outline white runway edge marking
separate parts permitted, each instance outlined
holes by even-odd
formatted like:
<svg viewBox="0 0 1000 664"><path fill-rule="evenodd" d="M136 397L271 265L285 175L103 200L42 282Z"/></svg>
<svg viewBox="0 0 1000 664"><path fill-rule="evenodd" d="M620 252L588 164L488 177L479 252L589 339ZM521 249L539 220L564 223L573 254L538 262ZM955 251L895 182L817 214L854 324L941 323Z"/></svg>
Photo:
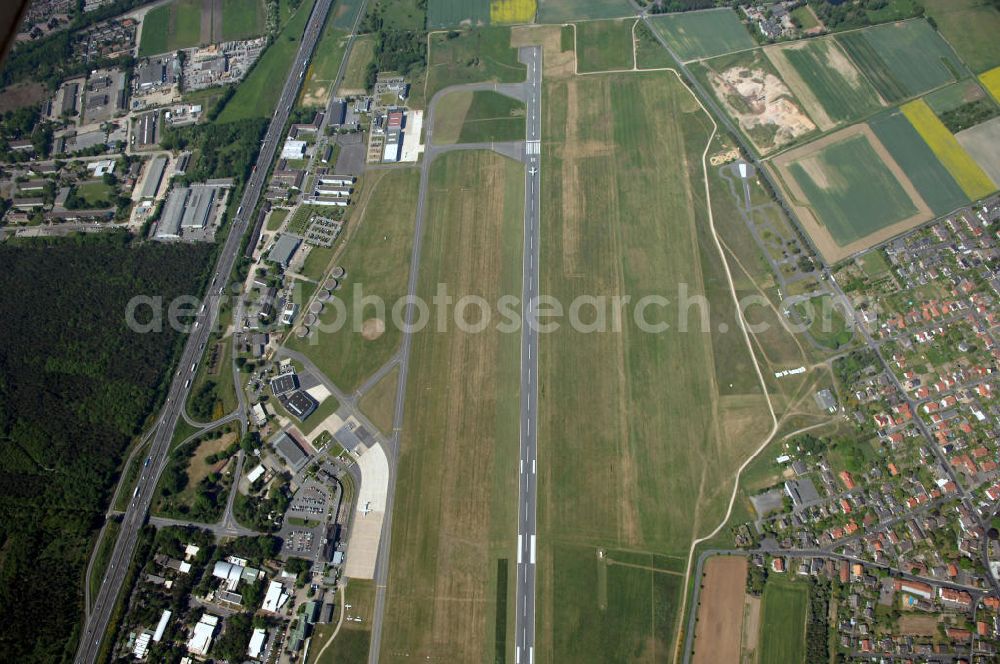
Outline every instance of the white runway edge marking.
<svg viewBox="0 0 1000 664"><path fill-rule="evenodd" d="M533 664L533 646L529 646L529 664Z"/></svg>
<svg viewBox="0 0 1000 664"><path fill-rule="evenodd" d="M522 535L518 533L518 543L517 547L518 553L518 564L522 564Z"/></svg>
<svg viewBox="0 0 1000 664"><path fill-rule="evenodd" d="M534 458L532 461L532 474L535 474L536 472L536 461Z"/></svg>
<svg viewBox="0 0 1000 664"><path fill-rule="evenodd" d="M536 561L536 536L531 534L530 539L530 564L534 565Z"/></svg>
<svg viewBox="0 0 1000 664"><path fill-rule="evenodd" d="M519 664L521 655L521 648L519 645L516 650L516 659L515 657L516 664Z"/></svg>

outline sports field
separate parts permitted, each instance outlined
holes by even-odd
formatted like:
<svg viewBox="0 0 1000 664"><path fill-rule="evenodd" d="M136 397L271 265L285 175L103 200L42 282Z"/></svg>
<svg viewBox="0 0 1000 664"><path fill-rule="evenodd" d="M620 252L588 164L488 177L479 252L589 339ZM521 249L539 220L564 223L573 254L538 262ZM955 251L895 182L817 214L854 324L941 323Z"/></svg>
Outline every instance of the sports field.
<svg viewBox="0 0 1000 664"><path fill-rule="evenodd" d="M899 111L894 110L870 120L869 125L893 158L900 166L929 206L935 215L946 214L967 203L968 199L961 188L951 176L907 119Z"/></svg>
<svg viewBox="0 0 1000 664"><path fill-rule="evenodd" d="M288 347L305 353L342 389L349 392L355 389L372 373L388 361L398 347L401 334L397 326L391 324L391 305L405 294L408 264L412 242L412 222L419 178L416 169L388 171L370 192L363 192L357 203L358 207L352 215L338 243L346 243L338 263L348 272L341 289L334 294L346 305L347 323L341 330L333 332L315 331L306 339L289 338ZM384 314L373 307L364 307L358 316L353 311L358 294L379 296L387 303ZM321 323L331 326L337 318L335 308L328 304L319 318ZM379 318L384 324L384 330L380 335L375 332L378 328L363 323Z"/></svg>
<svg viewBox="0 0 1000 664"><path fill-rule="evenodd" d="M878 93L865 77L853 64L833 39L814 39L783 47L779 46L765 49L768 56L782 75L784 80L804 104L808 113L822 129L826 129L865 116L882 108L881 99Z"/></svg>
<svg viewBox="0 0 1000 664"><path fill-rule="evenodd" d="M229 100L216 120L220 123L255 117L271 117L276 106L296 53L315 0L302 0L299 7L287 22L273 42L267 47L247 77L239 83L235 93Z"/></svg>
<svg viewBox="0 0 1000 664"><path fill-rule="evenodd" d="M753 48L756 44L733 9L721 9L653 16L652 21L653 28L658 30L670 47L682 61L718 56L740 50Z"/></svg>
<svg viewBox="0 0 1000 664"><path fill-rule="evenodd" d="M627 0L538 0L537 23L562 23L585 19L593 19L627 17L635 15L634 9Z"/></svg>
<svg viewBox="0 0 1000 664"><path fill-rule="evenodd" d="M462 26L480 26L489 24L491 0L427 0L427 28L432 29L452 28Z"/></svg>
<svg viewBox="0 0 1000 664"><path fill-rule="evenodd" d="M922 0L928 15L934 19L940 32L952 45L973 72L979 73L1000 65L1000 49L997 44L1000 33L1000 8L986 0Z"/></svg>
<svg viewBox="0 0 1000 664"><path fill-rule="evenodd" d="M734 470L767 430L767 415L756 393L738 396L753 400L754 409L736 411L720 395L716 379L716 352L725 346L730 365L750 361L740 335L730 334L715 347L710 329L733 307L724 283L717 283L719 256L708 234L701 158L712 125L688 90L669 71L584 76L546 82L543 127L541 289L567 306L579 295L629 296L633 302L653 293L673 298L683 288L689 296L705 294L712 306L708 330L695 312L687 331L680 330L683 313L672 307L658 308L646 320L671 326L664 332L643 331L627 306L620 331L584 332L564 324L556 332L541 335L539 355L539 480L538 657L540 661L661 661L672 653L680 599L680 579L668 572L681 570L691 539L714 528L723 515ZM626 574L607 586L607 602L587 571L596 569L598 548L655 556L642 593L632 587L633 577ZM600 624L620 625L618 616L634 617L632 624L608 632Z"/></svg>
<svg viewBox="0 0 1000 664"><path fill-rule="evenodd" d="M451 38L446 34L438 33L431 35L425 98L429 101L437 91L445 87L458 84L486 81L507 82L519 82L525 79L526 67L518 61L517 50L511 46L511 27L486 27L461 32L458 36Z"/></svg>
<svg viewBox="0 0 1000 664"><path fill-rule="evenodd" d="M444 145L459 143L523 140L525 135L525 107L522 102L492 91L460 91L447 94L437 106L433 139L435 144Z"/></svg>
<svg viewBox="0 0 1000 664"><path fill-rule="evenodd" d="M498 560L515 558L516 529L520 335L499 333L494 322L481 333L461 332L451 323L444 332L436 332L434 323L416 334L413 344L397 482L390 571L381 653L383 661L493 662L495 639ZM443 154L432 166L418 295L428 302L442 283L456 300L464 295L478 295L495 304L500 296L521 294L524 182L523 165L490 152L472 151ZM509 642L513 637L513 604L510 600L506 623ZM510 573L502 593L512 598L515 575Z"/></svg>
<svg viewBox="0 0 1000 664"><path fill-rule="evenodd" d="M926 103L921 99L902 105L901 110L951 175L971 200L976 200L994 191L996 186L989 177L964 149L956 138L948 130Z"/></svg>
<svg viewBox="0 0 1000 664"><path fill-rule="evenodd" d="M917 19L898 23L880 25L858 31L838 35L836 39L861 71L865 72L886 101L894 102L918 95L965 76L967 72L949 46L924 19Z"/></svg>
<svg viewBox="0 0 1000 664"><path fill-rule="evenodd" d="M789 162L788 169L819 218L839 245L846 245L879 229L916 214L916 207L864 135L856 134L816 151L809 155Z"/></svg>
<svg viewBox="0 0 1000 664"><path fill-rule="evenodd" d="M632 29L635 19L588 21L575 24L575 40L578 71L582 73L620 69L631 69L633 65Z"/></svg>
<svg viewBox="0 0 1000 664"><path fill-rule="evenodd" d="M770 575L763 596L762 617L759 662L763 664L797 664L805 661L805 626L807 617L809 597L809 589L806 583L798 582L776 575Z"/></svg>
<svg viewBox="0 0 1000 664"><path fill-rule="evenodd" d="M198 46L201 42L202 0L175 0L168 4L159 6L149 11L144 18L139 51L140 57L152 55L189 47Z"/></svg>

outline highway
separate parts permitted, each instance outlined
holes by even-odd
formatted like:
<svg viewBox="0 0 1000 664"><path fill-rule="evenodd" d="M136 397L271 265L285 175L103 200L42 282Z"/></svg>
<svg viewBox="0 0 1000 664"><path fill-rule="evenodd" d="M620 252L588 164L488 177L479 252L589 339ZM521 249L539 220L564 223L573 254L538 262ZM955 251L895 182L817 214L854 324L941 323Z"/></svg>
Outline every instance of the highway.
<svg viewBox="0 0 1000 664"><path fill-rule="evenodd" d="M144 468L137 483L135 496L123 517L122 526L92 612L84 627L75 660L79 664L96 662L117 599L136 548L138 534L146 520L156 483L166 464L171 439L189 393L194 372L193 367L199 360L218 317L219 296L223 294L238 255L241 242L251 220L277 149L282 142L289 113L295 101L310 59L332 4L332 0L317 0L310 17L269 127L224 244L221 249L209 288L208 306L199 312L183 351L152 441L148 464Z"/></svg>
<svg viewBox="0 0 1000 664"><path fill-rule="evenodd" d="M523 315L520 368L521 381L519 475L517 541L517 568L515 592L515 663L534 662L537 506L537 425L538 331L535 319L539 289L540 137L541 115L541 47L533 46L519 49L519 59L527 65L526 98L525 188L522 293L522 311Z"/></svg>

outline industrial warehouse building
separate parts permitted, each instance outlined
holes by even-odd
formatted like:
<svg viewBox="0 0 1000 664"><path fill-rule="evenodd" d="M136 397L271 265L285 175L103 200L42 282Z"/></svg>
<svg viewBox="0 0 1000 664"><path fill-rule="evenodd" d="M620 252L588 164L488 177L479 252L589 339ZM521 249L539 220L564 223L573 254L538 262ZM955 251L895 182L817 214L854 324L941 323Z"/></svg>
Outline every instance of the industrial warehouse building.
<svg viewBox="0 0 1000 664"><path fill-rule="evenodd" d="M155 198L163 178L167 161L166 157L158 156L150 160L147 169L146 177L140 193L140 198Z"/></svg>
<svg viewBox="0 0 1000 664"><path fill-rule="evenodd" d="M209 222L218 191L220 187L204 184L193 184L188 187L178 187L171 191L161 214L155 237L164 239L177 238L181 236L182 231L199 230L207 227Z"/></svg>
<svg viewBox="0 0 1000 664"><path fill-rule="evenodd" d="M283 234L276 240L268 254L268 260L278 264L283 268L287 268L291 262L302 240L295 236L287 234Z"/></svg>

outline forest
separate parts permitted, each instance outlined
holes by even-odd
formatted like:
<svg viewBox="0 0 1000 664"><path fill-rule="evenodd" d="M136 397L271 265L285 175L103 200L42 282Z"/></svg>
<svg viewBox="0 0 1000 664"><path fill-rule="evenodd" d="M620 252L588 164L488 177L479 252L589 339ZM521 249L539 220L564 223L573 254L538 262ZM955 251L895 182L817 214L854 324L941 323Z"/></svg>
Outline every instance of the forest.
<svg viewBox="0 0 1000 664"><path fill-rule="evenodd" d="M206 276L214 245L135 243L124 233L14 242L0 245L0 306L5 322L0 328L0 486L0 598L0 649L4 660L25 663L71 662L82 620L84 574L125 450L165 396L168 371L184 339L166 324L161 332L140 334L129 329L125 314L130 299L137 295L162 296L164 303L179 295L197 293Z"/></svg>

